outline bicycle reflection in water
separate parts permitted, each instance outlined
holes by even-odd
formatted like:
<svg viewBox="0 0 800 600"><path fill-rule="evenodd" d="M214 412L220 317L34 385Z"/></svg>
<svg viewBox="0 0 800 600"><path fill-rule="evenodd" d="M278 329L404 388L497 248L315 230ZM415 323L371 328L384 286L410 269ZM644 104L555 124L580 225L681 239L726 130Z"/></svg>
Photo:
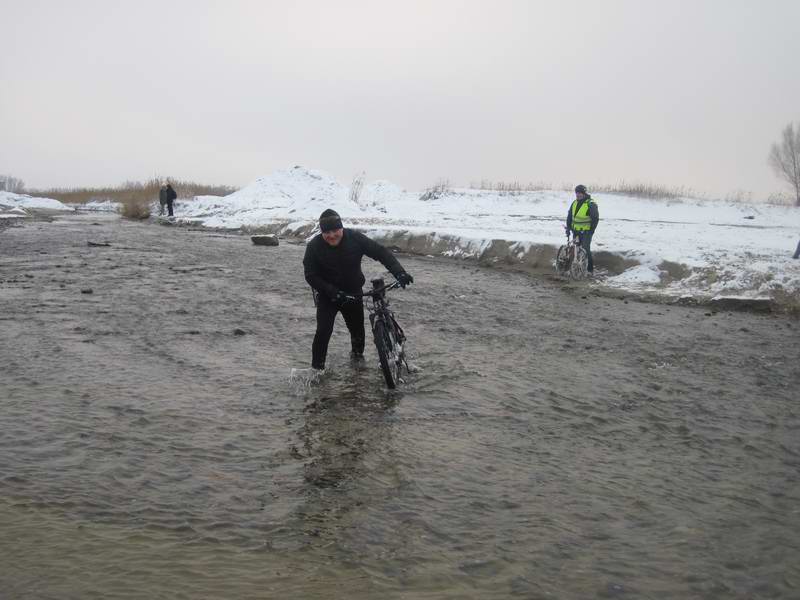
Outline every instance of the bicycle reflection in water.
<svg viewBox="0 0 800 600"><path fill-rule="evenodd" d="M295 433L297 443L289 450L294 458L303 461L304 501L295 513L308 543L323 546L346 543L346 530L367 512L368 507L393 495L402 482L398 469L397 460L392 449L395 423L392 415L399 399L397 393L376 395L358 391L367 388L358 373L351 380L338 386L336 396L324 395L305 405L302 425ZM355 529L353 535L363 535Z"/></svg>

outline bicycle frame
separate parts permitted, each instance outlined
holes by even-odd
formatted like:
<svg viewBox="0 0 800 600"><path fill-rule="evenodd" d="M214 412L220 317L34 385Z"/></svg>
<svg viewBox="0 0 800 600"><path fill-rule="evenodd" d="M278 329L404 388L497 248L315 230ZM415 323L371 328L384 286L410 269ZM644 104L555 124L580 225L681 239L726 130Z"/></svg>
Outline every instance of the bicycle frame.
<svg viewBox="0 0 800 600"><path fill-rule="evenodd" d="M577 251L581 244L580 233L576 233L570 237L568 234L567 246L571 261L575 259L575 255Z"/></svg>
<svg viewBox="0 0 800 600"><path fill-rule="evenodd" d="M404 345L406 338L402 329L395 318L393 311L389 307L389 302L385 295L387 291L401 287L397 281L387 286L381 277L371 280L373 290L361 293L361 297L372 297L372 303L367 305L372 332L375 339L382 368L388 387L395 388L399 380L403 364L408 368L408 364L405 357ZM385 342L384 353L381 352L381 347Z"/></svg>
<svg viewBox="0 0 800 600"><path fill-rule="evenodd" d="M370 297L373 299L372 305L367 305L371 327L374 331L376 321L381 320L388 324L391 323L398 331L402 339L400 341L401 345L405 338L404 334L402 330L394 317L394 313L389 307L389 302L385 295L387 291L400 287L399 283L395 282L389 285L385 285L382 277L371 280L373 290L362 295Z"/></svg>

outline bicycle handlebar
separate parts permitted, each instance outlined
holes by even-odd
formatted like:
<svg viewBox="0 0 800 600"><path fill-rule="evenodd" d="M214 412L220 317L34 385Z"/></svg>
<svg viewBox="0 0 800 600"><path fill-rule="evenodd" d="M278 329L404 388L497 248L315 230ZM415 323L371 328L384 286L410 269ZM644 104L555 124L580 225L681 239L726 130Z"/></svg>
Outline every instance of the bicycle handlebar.
<svg viewBox="0 0 800 600"><path fill-rule="evenodd" d="M400 287L400 283L396 281L392 283L385 285L381 288L375 289L368 291L362 291L361 293L351 294L346 295L351 296L354 298L373 297L373 298L377 295L381 295L385 292Z"/></svg>
<svg viewBox="0 0 800 600"><path fill-rule="evenodd" d="M371 297L373 298L379 295L383 295L387 291L401 287L400 282L396 281L390 284L387 284L380 288L367 291L363 291L359 293L351 293L345 294L346 301L350 301L367 297ZM312 294L321 294L313 288L312 287ZM315 306L317 301L315 295Z"/></svg>

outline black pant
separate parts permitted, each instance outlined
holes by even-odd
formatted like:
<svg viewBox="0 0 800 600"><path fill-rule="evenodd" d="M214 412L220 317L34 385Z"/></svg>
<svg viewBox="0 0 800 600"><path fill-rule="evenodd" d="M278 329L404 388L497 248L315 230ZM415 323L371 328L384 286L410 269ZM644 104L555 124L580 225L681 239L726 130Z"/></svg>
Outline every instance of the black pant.
<svg viewBox="0 0 800 600"><path fill-rule="evenodd" d="M361 354L364 352L365 343L364 306L361 300L339 307L323 295L319 295L316 314L317 325L312 347L312 367L318 369L324 368L330 338L333 330L336 313L341 312L351 336L351 351Z"/></svg>
<svg viewBox="0 0 800 600"><path fill-rule="evenodd" d="M793 256L794 259L800 258L800 242L798 242L797 248Z"/></svg>
<svg viewBox="0 0 800 600"><path fill-rule="evenodd" d="M164 206L166 205L168 210L168 214L169 216L173 216L173 200L168 200L166 201L160 201L160 213L158 214L162 215L164 211Z"/></svg>
<svg viewBox="0 0 800 600"><path fill-rule="evenodd" d="M580 245L585 251L587 255L588 263L588 272L593 272L593 259L590 247L591 247L591 241L593 236L593 232L587 231L580 231L575 233L579 234L580 241Z"/></svg>

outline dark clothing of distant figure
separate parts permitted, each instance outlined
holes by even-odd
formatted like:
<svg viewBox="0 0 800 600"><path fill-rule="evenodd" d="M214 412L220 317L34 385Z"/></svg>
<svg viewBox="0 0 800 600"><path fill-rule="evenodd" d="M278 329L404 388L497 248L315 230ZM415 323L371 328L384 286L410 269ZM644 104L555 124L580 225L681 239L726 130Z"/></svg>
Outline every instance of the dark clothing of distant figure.
<svg viewBox="0 0 800 600"><path fill-rule="evenodd" d="M305 279L317 293L316 330L312 346L312 368L324 369L330 339L337 313L341 312L351 336L351 350L356 355L363 355L365 343L364 310L363 301L359 299L342 304L335 302L339 291L349 294L361 293L365 280L361 267L361 260L365 255L379 262L396 277L403 272L403 268L389 250L361 233L347 228L343 228L343 237L337 246L331 246L319 234L308 243L303 261Z"/></svg>
<svg viewBox="0 0 800 600"><path fill-rule="evenodd" d="M169 216L173 216L173 201L177 198L177 194L170 183L160 189L159 195L160 207L159 215L163 215L165 204L167 207Z"/></svg>
<svg viewBox="0 0 800 600"><path fill-rule="evenodd" d="M798 242L797 248L793 256L794 259L796 259L800 258L800 242Z"/></svg>
<svg viewBox="0 0 800 600"><path fill-rule="evenodd" d="M581 247L583 247L587 255L588 263L588 272L593 273L593 259L591 251L591 240L599 222L599 211L597 205L589 194L585 194L585 198L580 200L575 198L568 211L566 223L567 229L578 235ZM584 203L588 203L588 216L590 220L590 225L588 230L580 230L573 228L573 212L578 213L583 207Z"/></svg>

